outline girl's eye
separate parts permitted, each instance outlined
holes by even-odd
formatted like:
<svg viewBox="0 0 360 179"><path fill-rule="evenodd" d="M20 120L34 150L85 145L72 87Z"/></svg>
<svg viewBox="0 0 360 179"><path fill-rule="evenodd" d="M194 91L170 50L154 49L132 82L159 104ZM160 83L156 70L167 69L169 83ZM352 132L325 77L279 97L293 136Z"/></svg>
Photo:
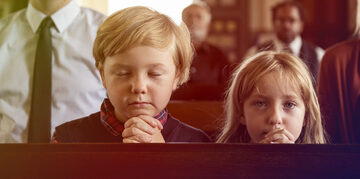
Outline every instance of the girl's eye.
<svg viewBox="0 0 360 179"><path fill-rule="evenodd" d="M292 102L288 102L284 104L284 107L289 109L293 109L296 105L296 103Z"/></svg>
<svg viewBox="0 0 360 179"><path fill-rule="evenodd" d="M254 104L255 106L260 107L265 107L266 105L267 104L263 101L255 101Z"/></svg>

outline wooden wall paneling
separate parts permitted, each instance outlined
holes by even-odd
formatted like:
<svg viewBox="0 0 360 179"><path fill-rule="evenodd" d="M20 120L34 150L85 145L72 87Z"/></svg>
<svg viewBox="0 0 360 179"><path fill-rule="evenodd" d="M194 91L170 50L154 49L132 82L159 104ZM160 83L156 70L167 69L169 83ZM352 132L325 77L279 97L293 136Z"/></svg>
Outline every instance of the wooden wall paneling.
<svg viewBox="0 0 360 179"><path fill-rule="evenodd" d="M348 21L349 17L348 1L326 0L297 0L304 6L306 15L306 21L303 36L306 39L324 48L327 48L332 45L338 42L345 40L349 38L351 34L351 29L349 29Z"/></svg>
<svg viewBox="0 0 360 179"><path fill-rule="evenodd" d="M223 51L227 53L230 62L235 63L240 61L247 48L249 41L249 37L247 34L249 33L249 29L247 24L248 20L248 0L240 0L242 1L234 0L205 0L211 8L212 12L212 22L208 37L209 42L219 46Z"/></svg>

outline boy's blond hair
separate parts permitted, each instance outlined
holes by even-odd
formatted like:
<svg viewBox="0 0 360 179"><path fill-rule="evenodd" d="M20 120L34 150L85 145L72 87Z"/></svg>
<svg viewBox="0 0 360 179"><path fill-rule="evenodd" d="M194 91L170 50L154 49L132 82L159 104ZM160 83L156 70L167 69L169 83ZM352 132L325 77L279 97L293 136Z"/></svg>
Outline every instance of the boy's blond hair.
<svg viewBox="0 0 360 179"><path fill-rule="evenodd" d="M185 83L189 77L189 69L191 64L193 52L189 33L185 25L178 26L167 16L146 7L139 6L135 6L118 11L107 18L99 28L97 34L94 44L93 51L93 55L96 61L96 66L100 72L103 70L103 65L106 58L123 52L139 45L149 46L160 49L166 48L170 50L176 67L176 73L179 77L179 85Z"/></svg>
<svg viewBox="0 0 360 179"><path fill-rule="evenodd" d="M275 52L265 51L267 52L262 52L246 60L240 65L237 68L233 74L232 78L232 82L229 87L226 95L225 108L225 118L224 125L217 141L218 143L245 142L249 142L250 138L245 125L240 124L240 118L244 115L243 108L244 102L256 88L258 81L264 76L272 72L280 73L281 80L284 80L297 89L300 93L305 106L304 126L299 137L295 143L319 144L326 143L325 133L322 125L320 109L315 90L312 83L312 79L305 64L297 57L287 53Z"/></svg>

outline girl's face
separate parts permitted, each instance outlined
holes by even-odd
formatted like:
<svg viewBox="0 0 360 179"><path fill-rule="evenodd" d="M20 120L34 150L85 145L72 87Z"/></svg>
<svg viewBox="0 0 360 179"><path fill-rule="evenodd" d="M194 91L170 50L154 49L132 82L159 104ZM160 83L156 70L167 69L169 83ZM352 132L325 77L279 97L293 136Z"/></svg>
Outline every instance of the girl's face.
<svg viewBox="0 0 360 179"><path fill-rule="evenodd" d="M245 100L243 108L244 108L244 116L240 119L242 124L246 126L248 132L251 138L252 142L259 143L294 143L298 138L304 124L305 106L299 91L294 88L293 85L289 85L287 80L281 80L279 72L272 72L267 74L258 82L256 87L250 96Z"/></svg>

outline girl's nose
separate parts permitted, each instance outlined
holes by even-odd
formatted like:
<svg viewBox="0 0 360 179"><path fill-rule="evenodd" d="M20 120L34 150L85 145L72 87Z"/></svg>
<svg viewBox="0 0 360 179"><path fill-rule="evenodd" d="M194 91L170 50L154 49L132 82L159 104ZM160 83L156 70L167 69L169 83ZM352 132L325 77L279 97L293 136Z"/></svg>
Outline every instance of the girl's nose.
<svg viewBox="0 0 360 179"><path fill-rule="evenodd" d="M272 125L277 125L277 126L281 125L283 121L282 120L282 112L281 108L275 107L272 109L270 110L272 110L270 115L269 118L269 123Z"/></svg>

